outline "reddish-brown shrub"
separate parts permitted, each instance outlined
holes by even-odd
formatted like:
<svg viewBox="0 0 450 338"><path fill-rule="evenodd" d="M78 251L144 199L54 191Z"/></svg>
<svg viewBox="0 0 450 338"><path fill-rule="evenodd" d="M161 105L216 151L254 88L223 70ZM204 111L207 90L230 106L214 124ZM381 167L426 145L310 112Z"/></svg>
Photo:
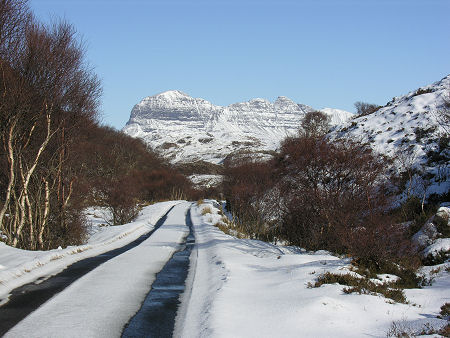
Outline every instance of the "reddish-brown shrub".
<svg viewBox="0 0 450 338"><path fill-rule="evenodd" d="M272 171L271 164L267 162L258 162L249 158L245 159L242 158L236 161L227 161L225 164L225 172L223 184L223 192L226 197L229 210L232 210L237 222L241 224L246 230L249 235L260 238L267 230L265 226L265 205L264 196L269 188L273 185Z"/></svg>
<svg viewBox="0 0 450 338"><path fill-rule="evenodd" d="M312 250L327 249L336 252L351 254L363 261L376 265L381 265L390 260L404 261L413 256L414 251L402 227L396 225L385 215L390 203L385 193L386 179L384 173L386 166L383 159L375 154L365 145L347 140L332 141L318 136L307 137L287 138L282 145L279 153L271 161L262 163L247 161L242 161L226 166L224 185L225 195L233 212L244 225L243 229L262 238L269 227L274 235L282 238L293 244ZM245 228L248 223L253 225Z"/></svg>

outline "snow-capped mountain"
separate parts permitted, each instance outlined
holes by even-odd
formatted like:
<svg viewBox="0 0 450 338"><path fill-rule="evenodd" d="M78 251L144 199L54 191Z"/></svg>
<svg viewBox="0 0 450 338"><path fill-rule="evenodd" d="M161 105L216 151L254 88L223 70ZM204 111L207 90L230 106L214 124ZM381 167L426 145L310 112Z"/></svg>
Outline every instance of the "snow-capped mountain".
<svg viewBox="0 0 450 338"><path fill-rule="evenodd" d="M434 193L447 193L450 188L450 166L449 162L450 156L450 151L448 143L450 127L448 119L450 115L450 74L441 80L430 85L420 88L405 95L396 97L373 113L363 116L359 116L335 127L331 134L333 138L345 137L370 143L373 149L379 153L387 155L393 159L399 171L404 171L408 166L430 178L425 188L421 182L421 189L427 189L427 194Z"/></svg>
<svg viewBox="0 0 450 338"><path fill-rule="evenodd" d="M268 151L276 149L285 137L296 133L305 114L314 109L306 105L298 104L286 97L280 96L272 103L264 99L256 98L247 102L237 103L224 107L215 105L201 98L193 98L183 92L175 90L165 92L145 98L132 109L131 116L123 131L131 136L141 138L151 146L159 151L173 162L192 162L201 160L213 163L220 163L228 155L236 152L249 151L262 154ZM332 123L337 124L349 119L354 114L336 109L325 109L324 112L330 116Z"/></svg>

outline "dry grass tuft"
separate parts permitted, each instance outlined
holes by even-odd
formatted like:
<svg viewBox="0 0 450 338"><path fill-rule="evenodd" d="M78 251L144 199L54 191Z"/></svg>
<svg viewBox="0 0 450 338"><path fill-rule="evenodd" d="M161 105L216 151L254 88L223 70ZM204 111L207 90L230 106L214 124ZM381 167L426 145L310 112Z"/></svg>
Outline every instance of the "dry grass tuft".
<svg viewBox="0 0 450 338"><path fill-rule="evenodd" d="M203 208L201 212L202 215L211 214L212 212L212 210L210 206L207 206Z"/></svg>

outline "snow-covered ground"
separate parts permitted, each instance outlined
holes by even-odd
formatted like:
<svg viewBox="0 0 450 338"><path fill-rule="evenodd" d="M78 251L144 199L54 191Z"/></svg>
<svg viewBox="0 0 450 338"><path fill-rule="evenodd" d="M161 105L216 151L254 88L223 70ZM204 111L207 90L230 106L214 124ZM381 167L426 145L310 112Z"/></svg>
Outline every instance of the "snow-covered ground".
<svg viewBox="0 0 450 338"><path fill-rule="evenodd" d="M72 246L62 249L58 249L46 251L28 251L10 247L0 241L0 300L5 300L9 292L15 288L33 281L39 278L56 274L72 263L86 258L95 256L103 253L123 246L131 242L152 229L157 221L162 216L173 206L180 202L176 201L164 202L145 207L134 222L120 226L99 226L107 222L102 219L103 213L99 211L89 210L88 217L92 224L91 231L91 236L85 245L77 246Z"/></svg>
<svg viewBox="0 0 450 338"><path fill-rule="evenodd" d="M17 279L11 277L5 285L10 287L20 280L36 278L48 270L56 271L73 259L121 245L149 227L172 206L176 205L161 228L140 245L108 261L79 279L47 302L8 332L6 337L119 337L124 325L139 308L157 273L174 252L188 230L184 223L185 213L190 206L196 244L191 256L191 263L186 288L176 320L174 337L385 337L393 322L405 331L417 332L429 325L438 328L447 322L437 318L441 306L449 301L450 281L447 270L450 263L424 269L429 275L433 271L434 281L432 286L405 291L409 304L393 303L382 296L345 294L341 285L323 285L318 288L307 287L323 272L348 273L350 266L349 259L336 257L324 251L312 253L293 247L278 246L256 240L240 239L225 234L214 226L221 218L217 203L209 201L199 206L177 201L158 204L145 208L136 222L120 227L106 227L91 236L89 249L72 255L76 248L32 253L0 245L0 263L3 267L2 276L12 276L11 271L19 271ZM62 257L52 260L48 258L59 253ZM25 272L28 266L32 268L30 272Z"/></svg>
<svg viewBox="0 0 450 338"><path fill-rule="evenodd" d="M209 205L212 214L201 215L205 205L192 209L192 215L197 245L192 258L192 269L188 278L192 286L184 296L184 302L175 333L178 337L385 337L393 322L407 330L420 331L426 323L436 327L444 325L445 321L436 318L443 304L449 302L450 280L444 266L436 275L432 287L405 291L410 304L393 304L383 296L344 294L341 285L324 285L318 288L308 288L308 283L314 283L317 276L327 271L341 273L349 272L349 260L336 257L325 252L307 253L298 249L278 246L256 240L238 239L223 233L213 225L221 219L217 209Z"/></svg>

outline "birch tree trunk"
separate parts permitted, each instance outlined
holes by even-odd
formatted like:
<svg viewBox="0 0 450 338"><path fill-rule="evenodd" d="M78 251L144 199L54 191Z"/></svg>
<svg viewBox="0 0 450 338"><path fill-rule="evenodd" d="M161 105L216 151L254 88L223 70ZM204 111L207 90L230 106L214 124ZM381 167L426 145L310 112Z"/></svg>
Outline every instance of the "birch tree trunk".
<svg viewBox="0 0 450 338"><path fill-rule="evenodd" d="M0 212L0 230L3 232L7 232L9 239L11 235L10 231L7 231L5 221L4 223L4 218L10 202L11 196L11 192L13 188L15 179L15 174L14 170L15 164L13 147L12 140L16 123L14 122L10 127L8 135L7 146L8 156L8 160L10 168L9 173L9 180L5 198L3 206Z"/></svg>
<svg viewBox="0 0 450 338"><path fill-rule="evenodd" d="M46 136L39 148L30 168L29 169L25 169L21 160L21 158L19 162L19 169L21 174L22 180L22 190L19 199L20 216L18 225L15 231L15 235L12 243L13 247L17 246L19 239L22 235L23 228L25 224L25 220L26 206L28 198L28 187L32 176L35 170L41 156L52 136L51 129L51 118L49 112L46 116L47 122L47 131ZM30 233L34 232L33 228L34 224L30 224Z"/></svg>
<svg viewBox="0 0 450 338"><path fill-rule="evenodd" d="M44 214L38 237L38 242L41 249L45 248L44 247L44 242L43 235L45 230L47 226L49 213L50 211L50 192L49 185L47 180L44 180L45 188Z"/></svg>

